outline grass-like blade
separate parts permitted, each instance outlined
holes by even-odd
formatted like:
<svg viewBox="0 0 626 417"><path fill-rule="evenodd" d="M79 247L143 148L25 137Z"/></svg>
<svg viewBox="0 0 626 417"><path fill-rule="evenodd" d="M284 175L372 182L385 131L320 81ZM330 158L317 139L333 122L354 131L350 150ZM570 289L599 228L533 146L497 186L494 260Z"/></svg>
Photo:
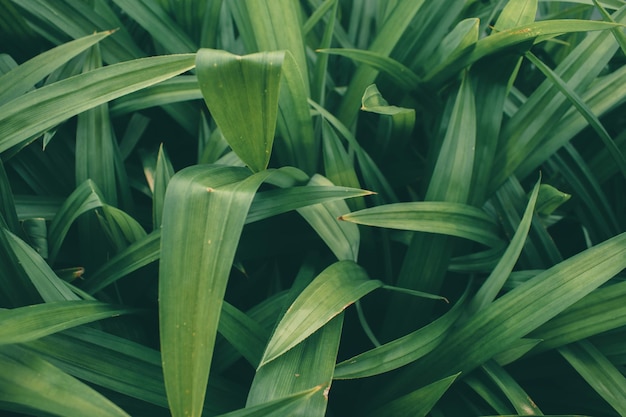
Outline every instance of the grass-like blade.
<svg viewBox="0 0 626 417"><path fill-rule="evenodd" d="M497 226L492 218L480 209L465 204L449 202L426 201L422 202L397 203L378 206L342 215L339 219L360 224L395 229L417 231L442 234L461 237L481 243L491 247L499 247L504 243L499 235Z"/></svg>
<svg viewBox="0 0 626 417"><path fill-rule="evenodd" d="M0 93L0 104L3 104L15 98L31 89L38 82L50 73L72 58L111 34L111 30L94 34L63 44L40 54L26 62L14 68L10 71L0 77L0 85L5 86Z"/></svg>
<svg viewBox="0 0 626 417"><path fill-rule="evenodd" d="M559 352L569 363L599 395L611 405L615 411L621 415L626 414L626 378L619 369L614 365L591 343L587 341L583 341L560 348Z"/></svg>
<svg viewBox="0 0 626 417"><path fill-rule="evenodd" d="M432 383L428 385L396 399L382 406L367 414L368 417L383 417L406 416L425 417L431 410L460 374L456 374Z"/></svg>
<svg viewBox="0 0 626 417"><path fill-rule="evenodd" d="M132 312L133 310L96 301L62 301L32 305L8 310L0 310L0 344L24 343L44 336L87 323Z"/></svg>
<svg viewBox="0 0 626 417"><path fill-rule="evenodd" d="M98 417L130 417L116 405L88 386L57 368L34 353L29 352L17 346L2 346L0 350L0 363L3 371L0 375L0 403L9 403L23 407L22 411L31 411L35 410L48 414L71 417L93 416Z"/></svg>
<svg viewBox="0 0 626 417"><path fill-rule="evenodd" d="M452 326L463 311L463 299L461 299L451 310L438 319L420 329L380 346L341 362L335 368L334 379L348 379L368 377L393 370L412 362L427 354L438 346L443 340Z"/></svg>
<svg viewBox="0 0 626 417"><path fill-rule="evenodd" d="M322 395L321 390L325 387L320 386L286 397L277 399L266 403L257 405L252 407L238 410L217 416L215 417L280 417L294 415L301 415L307 403L311 400L313 396Z"/></svg>
<svg viewBox="0 0 626 417"><path fill-rule="evenodd" d="M261 364L263 366L295 346L344 310L351 304L375 289L382 287L382 282L370 279L363 268L351 261L339 261L328 267L314 279L312 283L304 289L278 324L266 348Z"/></svg>
<svg viewBox="0 0 626 417"><path fill-rule="evenodd" d="M84 111L129 93L178 75L194 67L195 54L160 56L133 60L104 67L65 79L27 93L0 106L0 153L16 145L24 144L61 122Z"/></svg>

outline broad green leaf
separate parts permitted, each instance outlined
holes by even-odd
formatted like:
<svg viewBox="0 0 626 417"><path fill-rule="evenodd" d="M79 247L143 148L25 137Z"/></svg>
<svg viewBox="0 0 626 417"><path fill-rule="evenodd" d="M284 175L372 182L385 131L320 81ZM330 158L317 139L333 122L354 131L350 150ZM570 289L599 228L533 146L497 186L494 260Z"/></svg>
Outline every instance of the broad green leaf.
<svg viewBox="0 0 626 417"><path fill-rule="evenodd" d="M36 410L43 413L67 417L82 417L86 416L103 417L128 417L129 415L113 403L91 388L57 368L37 355L16 346L1 346L0 351L0 363L3 371L0 375L0 401L22 406L27 410Z"/></svg>
<svg viewBox="0 0 626 417"><path fill-rule="evenodd" d="M328 396L331 389L332 377L340 341L343 323L343 312L332 319L303 341L279 357L265 364L258 369L249 392L247 402L247 407L290 396L303 390L318 386L325 387L323 394L312 397L302 408L300 415L324 417L326 413L328 402Z"/></svg>
<svg viewBox="0 0 626 417"><path fill-rule="evenodd" d="M106 31L88 36L66 43L40 54L26 62L14 68L0 77L0 85L3 86L0 96L0 104L3 104L30 90L38 82L57 68L91 46L113 33L112 31Z"/></svg>
<svg viewBox="0 0 626 417"><path fill-rule="evenodd" d="M265 170L250 177L248 169L225 166L195 166L184 169L172 177L167 190L163 210L160 269L159 274L159 303L160 333L166 389L173 416L199 416L202 409L223 298L235 253L250 205L258 187L272 172Z"/></svg>
<svg viewBox="0 0 626 417"><path fill-rule="evenodd" d="M234 55L224 51L208 49L201 49L197 54L196 64L199 84L207 106L225 138L235 153L255 172L265 169L269 163L276 125L281 71L285 54L284 52L266 52L243 56Z"/></svg>
<svg viewBox="0 0 626 417"><path fill-rule="evenodd" d="M626 379L620 370L615 366L592 344L586 341L582 341L577 343L560 348L559 352L569 363L599 395L611 405L615 411L621 415L626 414Z"/></svg>
<svg viewBox="0 0 626 417"><path fill-rule="evenodd" d="M482 210L465 204L449 202L426 201L422 202L399 203L383 205L342 215L339 219L359 224L395 229L417 231L442 234L461 237L475 241L491 247L499 247L504 243L499 236L498 229L492 218Z"/></svg>
<svg viewBox="0 0 626 417"><path fill-rule="evenodd" d="M33 305L7 310L0 310L0 344L24 343L33 340L73 327L99 320L113 317L132 312L132 309L115 306L95 301L60 301Z"/></svg>
<svg viewBox="0 0 626 417"><path fill-rule="evenodd" d="M381 287L382 283L377 280L371 280L360 266L351 261L339 261L328 267L314 279L296 299L279 323L266 348L261 364L263 366L295 346L344 310L351 304L375 289Z"/></svg>
<svg viewBox="0 0 626 417"><path fill-rule="evenodd" d="M496 266L477 292L470 303L469 309L472 313L485 307L494 300L512 271L516 263L523 248L532 220L535 206L541 186L539 180L533 189L527 206L521 221L511 241L502 257Z"/></svg>
<svg viewBox="0 0 626 417"><path fill-rule="evenodd" d="M32 91L0 106L0 153L16 145L25 144L61 122L84 111L129 93L170 78L194 67L195 54L160 56L133 60L101 68L60 81Z"/></svg>
<svg viewBox="0 0 626 417"><path fill-rule="evenodd" d="M368 377L393 370L412 362L427 354L438 346L443 340L451 327L459 317L463 310L464 299L461 299L451 310L438 319L420 329L346 360L336 365L333 379L348 379Z"/></svg>
<svg viewBox="0 0 626 417"><path fill-rule="evenodd" d="M437 381L396 399L374 410L367 415L372 417L377 416L383 417L387 416L391 417L396 416L406 416L425 417L431 410L453 383L460 374L456 374Z"/></svg>
<svg viewBox="0 0 626 417"><path fill-rule="evenodd" d="M280 417L294 415L300 415L308 402L310 402L314 396L323 394L319 392L325 387L319 386L302 392L294 394L290 396L281 398L262 404L257 405L252 407L238 410L217 416L218 417Z"/></svg>

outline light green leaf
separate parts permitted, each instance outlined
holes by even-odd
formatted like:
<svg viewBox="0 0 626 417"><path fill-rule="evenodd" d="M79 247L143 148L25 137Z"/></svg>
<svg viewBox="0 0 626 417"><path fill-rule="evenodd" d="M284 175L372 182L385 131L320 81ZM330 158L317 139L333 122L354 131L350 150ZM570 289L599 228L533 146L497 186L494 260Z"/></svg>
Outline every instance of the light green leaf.
<svg viewBox="0 0 626 417"><path fill-rule="evenodd" d="M128 417L130 416L113 403L91 388L60 370L37 355L16 346L1 346L0 351L0 365L4 371L0 375L0 402L5 402L24 407L24 410L37 410L44 413L68 417L82 417L86 416L103 417Z"/></svg>
<svg viewBox="0 0 626 417"><path fill-rule="evenodd" d="M563 192L547 184L542 184L539 189L539 194L537 198L537 203L536 207L539 214L546 215L550 215L559 207L570 199L571 195Z"/></svg>
<svg viewBox="0 0 626 417"><path fill-rule="evenodd" d="M282 64L285 56L285 52L266 52L243 56L234 55L224 51L209 49L201 49L197 54L196 64L199 84L206 103L212 115L232 149L253 171L257 172L266 168L270 158L276 125Z"/></svg>
<svg viewBox="0 0 626 417"><path fill-rule="evenodd" d="M493 247L502 246L503 242L499 236L498 229L492 218L482 210L465 204L449 202L425 201L423 202L414 202L389 204L361 210L343 215L339 219L355 223L386 228L444 234L466 238Z"/></svg>
<svg viewBox="0 0 626 417"><path fill-rule="evenodd" d="M200 415L202 409L223 298L235 253L250 205L258 187L272 172L267 170L251 176L248 169L226 166L195 166L184 169L172 177L167 190L163 210L160 269L159 274L159 301L160 333L166 389L173 416Z"/></svg>
<svg viewBox="0 0 626 417"><path fill-rule="evenodd" d="M167 186L174 173L174 169L167 153L161 143L157 157L155 173L154 178L153 199L152 213L153 217L153 226L156 230L160 227L162 218L163 205Z"/></svg>
<svg viewBox="0 0 626 417"><path fill-rule="evenodd" d="M60 301L33 305L7 310L0 310L0 345L7 344L28 342L66 329L99 320L113 317L132 312L133 309L115 306L96 301Z"/></svg>
<svg viewBox="0 0 626 417"><path fill-rule="evenodd" d="M134 60L101 68L57 82L30 92L0 106L0 153L16 145L25 144L61 122L84 111L129 93L170 78L194 67L195 54L160 56Z"/></svg>
<svg viewBox="0 0 626 417"><path fill-rule="evenodd" d="M381 282L377 280L371 280L360 266L351 261L341 261L333 264L327 268L314 279L296 299L278 325L267 346L260 366L265 365L301 342L350 305L373 290L382 286Z"/></svg>

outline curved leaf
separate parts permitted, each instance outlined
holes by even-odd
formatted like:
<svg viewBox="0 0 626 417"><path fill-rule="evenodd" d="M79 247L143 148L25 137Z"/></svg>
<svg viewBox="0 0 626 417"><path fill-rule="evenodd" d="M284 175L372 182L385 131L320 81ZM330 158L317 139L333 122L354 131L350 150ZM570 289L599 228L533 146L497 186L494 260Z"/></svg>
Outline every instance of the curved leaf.
<svg viewBox="0 0 626 417"><path fill-rule="evenodd" d="M343 215L339 219L360 224L387 228L444 234L466 238L493 247L502 246L503 242L498 233L497 226L492 219L483 211L472 206L459 203L427 201L423 202L397 203L384 205L366 209Z"/></svg>
<svg viewBox="0 0 626 417"><path fill-rule="evenodd" d="M133 309L119 307L96 301L61 301L27 306L8 310L0 310L0 345L26 342L79 325L132 312Z"/></svg>
<svg viewBox="0 0 626 417"><path fill-rule="evenodd" d="M302 292L290 307L277 326L266 348L261 364L263 366L295 346L344 310L351 304L375 289L382 287L382 282L369 279L364 269L352 261L340 261L328 267L313 280Z"/></svg>

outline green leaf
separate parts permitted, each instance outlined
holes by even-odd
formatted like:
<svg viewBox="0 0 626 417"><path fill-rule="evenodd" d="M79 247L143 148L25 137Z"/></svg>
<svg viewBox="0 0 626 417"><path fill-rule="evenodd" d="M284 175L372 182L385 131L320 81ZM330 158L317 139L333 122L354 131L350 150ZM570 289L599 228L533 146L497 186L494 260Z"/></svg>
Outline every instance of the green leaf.
<svg viewBox="0 0 626 417"><path fill-rule="evenodd" d="M152 213L153 217L153 227L156 229L160 227L162 218L163 205L168 183L174 174L174 169L167 153L166 153L161 143L157 157L155 173L154 178L153 199Z"/></svg>
<svg viewBox="0 0 626 417"><path fill-rule="evenodd" d="M341 213L345 213L348 209L346 202L342 200L334 200L299 208L298 213L305 219L324 241L331 250L338 260L351 260L356 262L359 253L360 239L360 233L356 225L339 222L338 217ZM334 185L329 180L319 175L314 175L309 182L309 186L318 186L331 187Z"/></svg>
<svg viewBox="0 0 626 417"><path fill-rule="evenodd" d="M158 1L150 0L131 1L127 0L114 0L114 3L146 30L148 31L153 38L164 47L167 52L172 53L185 53L197 51L198 47L176 23L161 6Z"/></svg>
<svg viewBox="0 0 626 417"><path fill-rule="evenodd" d="M71 417L82 417L86 416L103 417L130 417L126 413L113 403L91 388L60 370L35 354L15 346L1 346L0 351L0 364L3 370L0 374L0 402L5 402L21 406L26 410L36 410L43 413Z"/></svg>
<svg viewBox="0 0 626 417"><path fill-rule="evenodd" d="M165 199L163 213L159 283L159 310L163 364L167 394L173 416L199 415L202 408L223 298L230 270L243 226L251 203L258 187L272 172L266 171L250 176L248 169L226 166L193 166L179 172L170 180Z"/></svg>
<svg viewBox="0 0 626 417"><path fill-rule="evenodd" d="M376 37L367 50L378 54L389 55L396 45L417 14L424 3L422 0L407 2L399 2L395 4L392 10L385 20L383 25L377 32ZM355 120L358 113L358 104L366 87L373 83L378 74L378 70L374 68L366 66L360 66L352 76L350 82L348 89L336 114L338 119L346 126L351 127Z"/></svg>
<svg viewBox="0 0 626 417"><path fill-rule="evenodd" d="M202 49L197 52L196 64L199 84L207 106L225 138L235 153L255 172L261 171L267 167L271 154L278 110L278 103L282 64L285 56L285 52L266 52L243 56L234 55L224 51L208 49Z"/></svg>
<svg viewBox="0 0 626 417"><path fill-rule="evenodd" d="M287 397L310 387L325 387L323 394L312 397L302 408L300 415L324 417L326 413L329 392L331 388L332 377L340 341L343 323L343 312L332 319L306 339L279 357L265 364L258 369L248 395L247 407L277 399Z"/></svg>
<svg viewBox="0 0 626 417"><path fill-rule="evenodd" d="M387 416L391 417L396 416L408 416L423 417L427 415L460 374L459 373L437 381L412 392L380 407L368 414L370 417L378 416L382 417Z"/></svg>
<svg viewBox="0 0 626 417"><path fill-rule="evenodd" d="M582 341L577 343L560 348L559 352L570 364L600 396L610 404L616 412L622 415L626 413L626 379L620 370L615 366L592 344L586 341Z"/></svg>
<svg viewBox="0 0 626 417"><path fill-rule="evenodd" d="M425 201L423 202L414 202L389 204L361 210L343 215L339 219L354 223L387 228L435 233L466 238L491 247L501 247L503 242L498 233L498 228L491 217L482 210L465 204L449 202Z"/></svg>
<svg viewBox="0 0 626 417"><path fill-rule="evenodd" d="M262 404L257 405L253 407L238 410L217 416L218 417L280 417L292 415L301 415L302 411L307 403L311 401L312 397L316 396L323 387L319 386L302 392L294 394L290 396L281 398Z"/></svg>
<svg viewBox="0 0 626 417"><path fill-rule="evenodd" d="M537 213L544 215L550 215L559 207L570 199L571 195L563 192L547 184L542 184L539 189L539 194L537 198Z"/></svg>
<svg viewBox="0 0 626 417"><path fill-rule="evenodd" d="M62 243L73 222L82 214L93 209L105 205L104 200L99 190L93 181L88 179L78 186L74 191L65 201L54 217L49 229L50 262L53 262L60 249Z"/></svg>
<svg viewBox="0 0 626 417"><path fill-rule="evenodd" d="M508 247L496 266L475 295L470 304L469 310L472 312L478 311L486 306L494 300L513 269L523 248L533 218L533 214L535 206L541 186L539 180L533 189L527 206L521 221Z"/></svg>
<svg viewBox="0 0 626 417"><path fill-rule="evenodd" d="M14 146L25 144L61 122L84 111L129 93L170 78L194 67L195 54L160 56L133 60L101 68L51 84L28 93L0 106L0 153Z"/></svg>
<svg viewBox="0 0 626 417"><path fill-rule="evenodd" d="M132 312L133 309L119 307L95 301L61 301L27 306L9 310L0 310L0 345L27 342L73 327L103 319L113 317Z"/></svg>
<svg viewBox="0 0 626 417"><path fill-rule="evenodd" d="M88 48L113 33L113 31L107 31L93 34L61 45L43 53L14 68L10 71L0 77L0 84L4 87L0 93L0 105L18 97L22 94L28 91L38 82L57 68Z"/></svg>
<svg viewBox="0 0 626 417"><path fill-rule="evenodd" d="M582 298L626 267L626 234L621 234L560 263L537 275L503 296L468 319L463 326L458 327L439 348L409 367L405 372L416 375L420 381L427 381L453 369L467 372L486 361ZM397 390L407 390L392 383L385 391L392 391L397 395Z"/></svg>
<svg viewBox="0 0 626 417"><path fill-rule="evenodd" d="M561 20L552 20L536 22L494 33L463 49L453 55L426 75L423 81L439 84L444 82L463 68L489 55L494 55L514 46L530 41L538 41L550 38L565 33L595 31L615 28L618 24L584 20L565 19Z"/></svg>
<svg viewBox="0 0 626 417"><path fill-rule="evenodd" d="M341 261L333 264L327 268L314 279L297 298L277 326L267 346L260 366L265 365L301 342L350 305L373 290L382 286L381 282L377 280L371 280L360 266L351 261Z"/></svg>
<svg viewBox="0 0 626 417"><path fill-rule="evenodd" d="M339 363L335 368L334 379L348 379L368 377L393 370L412 362L427 354L438 346L443 340L463 311L464 297L448 312L438 319L420 329Z"/></svg>

